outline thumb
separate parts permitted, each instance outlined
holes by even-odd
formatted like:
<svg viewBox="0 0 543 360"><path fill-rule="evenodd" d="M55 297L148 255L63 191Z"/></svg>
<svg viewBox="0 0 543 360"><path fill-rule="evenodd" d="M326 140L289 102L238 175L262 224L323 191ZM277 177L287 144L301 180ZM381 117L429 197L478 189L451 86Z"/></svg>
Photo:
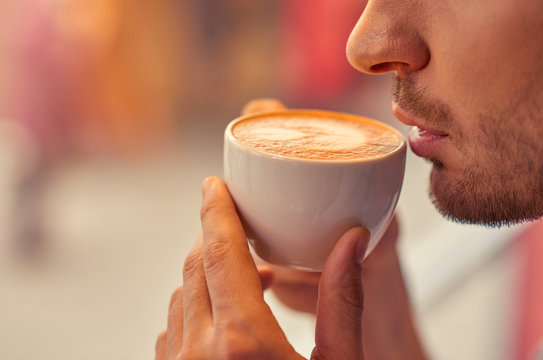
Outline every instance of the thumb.
<svg viewBox="0 0 543 360"><path fill-rule="evenodd" d="M284 104L280 101L272 98L260 98L251 101L244 106L241 113L244 115L261 112L268 111L272 111L285 110L286 108Z"/></svg>
<svg viewBox="0 0 543 360"><path fill-rule="evenodd" d="M339 240L326 262L319 286L319 294L317 308L317 316L315 346L311 356L312 360L336 359L353 360L363 359L362 334L363 291L361 274L362 270L361 263L367 248L370 237L369 231L361 227L355 227L346 232Z"/></svg>

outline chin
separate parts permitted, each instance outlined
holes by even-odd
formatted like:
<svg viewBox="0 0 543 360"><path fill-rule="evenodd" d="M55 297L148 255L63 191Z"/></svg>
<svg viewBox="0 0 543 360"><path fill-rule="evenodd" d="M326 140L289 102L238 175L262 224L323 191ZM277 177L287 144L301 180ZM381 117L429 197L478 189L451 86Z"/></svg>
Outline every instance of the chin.
<svg viewBox="0 0 543 360"><path fill-rule="evenodd" d="M429 195L438 211L446 218L457 223L482 225L493 228L512 225L538 219L543 216L542 201L543 200L519 187L521 190L515 191L509 183L503 184L489 177L481 176L477 177L473 175L469 176L464 175L455 177L450 174L440 161L435 161L431 173Z"/></svg>

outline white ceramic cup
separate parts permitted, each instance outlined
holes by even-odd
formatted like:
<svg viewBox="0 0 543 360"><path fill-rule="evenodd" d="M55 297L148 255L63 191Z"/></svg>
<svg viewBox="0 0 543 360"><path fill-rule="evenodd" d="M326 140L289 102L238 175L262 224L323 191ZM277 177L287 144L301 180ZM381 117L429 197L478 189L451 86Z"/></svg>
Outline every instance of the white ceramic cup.
<svg viewBox="0 0 543 360"><path fill-rule="evenodd" d="M224 171L225 181L234 200L248 239L257 255L269 263L313 271L322 271L327 258L339 238L350 228L360 225L368 229L372 234L366 255L374 248L391 220L400 192L403 180L406 155L406 145L400 132L388 126L393 131L402 139L400 146L390 154L370 159L340 160L319 160L295 159L264 154L239 143L232 134L232 128L237 122L271 113L245 115L232 121L225 130L224 143ZM272 114L290 116L298 114L339 118L360 119L360 116L317 110L284 110ZM362 118L367 121L372 119Z"/></svg>

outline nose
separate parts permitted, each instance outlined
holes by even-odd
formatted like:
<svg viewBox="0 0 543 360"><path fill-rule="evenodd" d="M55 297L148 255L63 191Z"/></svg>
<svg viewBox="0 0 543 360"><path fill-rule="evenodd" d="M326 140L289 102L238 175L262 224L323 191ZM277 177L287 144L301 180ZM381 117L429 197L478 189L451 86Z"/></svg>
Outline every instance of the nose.
<svg viewBox="0 0 543 360"><path fill-rule="evenodd" d="M370 0L350 36L347 45L347 57L352 66L365 73L372 74L379 74L394 71L400 76L422 69L430 62L430 51L422 36L418 27L423 23L423 19L418 18L422 12L406 8L404 1L400 6L397 1L388 1Z"/></svg>

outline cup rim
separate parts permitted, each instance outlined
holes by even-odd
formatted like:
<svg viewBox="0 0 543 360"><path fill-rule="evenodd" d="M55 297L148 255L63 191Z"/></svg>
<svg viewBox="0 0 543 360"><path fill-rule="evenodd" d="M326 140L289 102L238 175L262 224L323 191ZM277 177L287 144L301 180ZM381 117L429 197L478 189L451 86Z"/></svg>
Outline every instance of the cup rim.
<svg viewBox="0 0 543 360"><path fill-rule="evenodd" d="M265 157L286 161L317 163L337 164L362 163L373 162L386 159L406 150L406 141L402 133L397 129L387 124L365 116L336 111L313 109L301 109L290 109L258 112L239 116L233 119L227 126L225 130L225 135L231 143L236 145L254 154ZM326 116L344 118L367 123L376 123L380 126L384 127L393 132L399 137L400 143L397 148L388 153L367 158L343 159L315 159L297 158L268 153L257 150L242 143L236 139L232 132L232 128L238 123L249 119L263 116L282 115L289 114L294 115L299 114L320 116L322 117Z"/></svg>

